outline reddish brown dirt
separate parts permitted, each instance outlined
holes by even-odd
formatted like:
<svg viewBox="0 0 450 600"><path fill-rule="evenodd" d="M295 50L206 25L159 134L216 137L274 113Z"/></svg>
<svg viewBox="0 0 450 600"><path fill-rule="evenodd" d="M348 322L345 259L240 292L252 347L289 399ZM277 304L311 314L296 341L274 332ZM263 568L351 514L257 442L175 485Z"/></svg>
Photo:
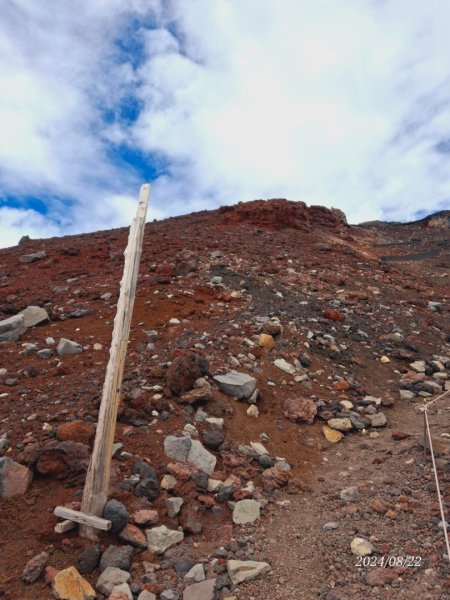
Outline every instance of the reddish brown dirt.
<svg viewBox="0 0 450 600"><path fill-rule="evenodd" d="M449 280L448 231L429 231L425 224L402 226L348 227L338 213L279 200L268 203L259 202L147 224L116 439L134 456L132 460L114 460L110 495L123 500L130 511L149 504L118 488L136 458L147 458L162 476L168 460L161 445L165 436L185 426L185 412L164 384L165 364L181 350L202 344L212 374L228 371L227 357L254 352L255 360L241 359L245 366L237 369L256 376L261 394L258 420L246 417L246 405L214 391L214 407L225 417L226 443L258 442L261 432L270 436L266 446L272 456L283 456L292 466L293 477L300 481L299 496L293 497L299 512L307 506L311 537L315 530L314 503L321 502L325 466L322 458L335 450L323 439L321 418L312 425L294 424L283 418L282 404L288 395L310 396L328 403L358 398L358 385L346 392L335 392L332 383L336 375L353 378L369 395L398 397L398 379L409 363L399 358L383 337L400 327L407 341L418 347L417 359L447 353ZM0 364L18 383L10 387L0 378L0 435L7 433L11 449L5 454L17 460L24 444L49 439L43 423L53 426L74 419L97 418L123 263L122 256L128 234L125 229L57 239L28 241L16 247L0 251L0 318L6 318L31 304L47 307L51 322L27 330L19 341L0 344ZM51 593L43 581L25 587L19 579L26 560L43 550L50 552L50 564L59 569L72 565L87 543L73 531L62 537L52 533L56 520L52 513L54 506L80 500L85 475L81 474L61 481L36 475L26 497L0 501L0 599L23 600L51 598ZM257 331L253 317L279 315L284 333L273 351L246 346L245 340ZM81 355L43 360L22 346L30 342L44 349L47 336L71 338L86 347ZM225 505L220 516L203 511L204 533L191 539L201 544L191 552L202 557L217 546L213 533L222 524L231 522L230 512ZM307 350L312 359L310 384L296 383L272 363L280 356L291 362ZM387 264L379 261L382 256L413 251L419 245L421 249L437 249L439 256L425 261ZM358 434L352 434L339 445L340 459L333 453L336 470L353 460L356 468L364 464L354 447ZM132 391L144 385L163 385L163 399L153 400L151 391L146 391L143 405L133 405ZM183 249L196 253L195 268L183 275L175 275ZM309 330L336 337L336 344L344 343L346 350L308 339ZM48 257L33 264L20 264L18 256L45 249ZM151 409L168 410L170 418L143 429L138 425L152 423ZM323 311L331 306L341 312L342 323L323 318ZM154 352L144 351L148 340L145 331L158 330ZM399 239L420 241L404 247L378 246ZM161 522L171 524L164 514L164 495L153 504L161 511ZM90 312L81 318L59 319L78 309ZM430 299L441 302L441 312L434 312L426 305ZM223 287L209 284L213 276L222 276ZM313 553L309 569L319 568L318 556ZM102 534L102 545L115 541L114 536ZM383 353L391 356L389 366L379 362ZM182 321L177 327L168 324L172 316ZM401 411L410 408L395 407L402 428ZM290 586L282 582L279 599L282 595ZM238 598L250 598L242 587ZM318 595L295 595L291 598L312 598ZM260 486L260 473L255 472L255 484ZM113 294L110 300L100 298L106 292ZM102 350L93 350L94 343L102 343ZM94 584L98 574L86 577ZM393 475L386 464L384 476ZM214 259L213 251L224 253Z"/></svg>

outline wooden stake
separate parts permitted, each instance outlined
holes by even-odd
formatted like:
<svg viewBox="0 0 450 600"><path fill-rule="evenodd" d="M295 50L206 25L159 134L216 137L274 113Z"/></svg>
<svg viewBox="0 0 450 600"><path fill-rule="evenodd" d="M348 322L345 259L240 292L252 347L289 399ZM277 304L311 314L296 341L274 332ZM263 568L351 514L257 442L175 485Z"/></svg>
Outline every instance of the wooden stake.
<svg viewBox="0 0 450 600"><path fill-rule="evenodd" d="M121 387L135 295L142 245L150 185L146 184L141 187L137 213L131 224L127 247L125 251L125 261L123 275L120 287L120 293L114 325L110 355L103 390L97 429L93 451L86 478L81 508L81 512L90 515L101 517L107 500L110 476L111 459ZM79 529L80 535L94 541L98 538L95 529L90 525L81 524Z"/></svg>

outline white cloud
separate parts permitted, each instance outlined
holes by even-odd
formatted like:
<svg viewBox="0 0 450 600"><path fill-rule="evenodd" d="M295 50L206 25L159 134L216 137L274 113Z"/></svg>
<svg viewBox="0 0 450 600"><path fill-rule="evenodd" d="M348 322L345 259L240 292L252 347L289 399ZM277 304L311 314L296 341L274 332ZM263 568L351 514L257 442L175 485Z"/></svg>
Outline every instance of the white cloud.
<svg viewBox="0 0 450 600"><path fill-rule="evenodd" d="M154 181L150 205L151 219L261 197L285 197L342 208L353 221L378 218L409 219L420 209L440 209L450 197L447 154L434 151L440 140L450 139L448 71L450 6L440 0L425 3L323 0L214 0L166 0L80 0L75 5L67 0L39 3L28 0L11 0L2 10L0 25L0 185L3 198L37 196L47 201L47 216L20 209L0 208L0 247L31 231L51 235L126 225L130 219L143 175L112 159L120 143L148 155L149 164L158 156L168 168ZM119 116L131 101L141 108L135 124Z"/></svg>

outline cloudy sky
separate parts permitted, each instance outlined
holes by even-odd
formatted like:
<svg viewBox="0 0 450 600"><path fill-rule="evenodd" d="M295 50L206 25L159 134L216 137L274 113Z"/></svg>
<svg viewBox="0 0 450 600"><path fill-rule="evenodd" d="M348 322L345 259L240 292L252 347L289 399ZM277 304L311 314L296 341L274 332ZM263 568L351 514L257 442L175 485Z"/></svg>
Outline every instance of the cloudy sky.
<svg viewBox="0 0 450 600"><path fill-rule="evenodd" d="M0 247L16 244L21 235L45 237L128 225L135 212L139 187L146 180L152 183L149 220L257 198L281 197L342 208L352 223L371 219L406 220L450 206L450 76L448 71L450 3L442 0L300 0L25 0L2 0L0 13Z"/></svg>

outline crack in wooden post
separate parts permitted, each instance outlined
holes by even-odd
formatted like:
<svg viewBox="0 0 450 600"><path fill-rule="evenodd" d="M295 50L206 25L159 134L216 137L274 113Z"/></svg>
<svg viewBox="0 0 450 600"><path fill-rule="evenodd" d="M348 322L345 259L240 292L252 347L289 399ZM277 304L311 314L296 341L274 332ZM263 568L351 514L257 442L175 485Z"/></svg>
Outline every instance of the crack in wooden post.
<svg viewBox="0 0 450 600"><path fill-rule="evenodd" d="M93 451L87 473L81 508L81 512L87 515L101 517L107 500L109 487L112 452L123 373L129 336L141 254L150 185L145 184L141 187L137 212L131 224L127 246L124 253L125 259L123 275L120 286L120 293L114 325L109 361L106 372ZM80 535L94 541L98 538L96 529L90 525L81 524L79 528Z"/></svg>

